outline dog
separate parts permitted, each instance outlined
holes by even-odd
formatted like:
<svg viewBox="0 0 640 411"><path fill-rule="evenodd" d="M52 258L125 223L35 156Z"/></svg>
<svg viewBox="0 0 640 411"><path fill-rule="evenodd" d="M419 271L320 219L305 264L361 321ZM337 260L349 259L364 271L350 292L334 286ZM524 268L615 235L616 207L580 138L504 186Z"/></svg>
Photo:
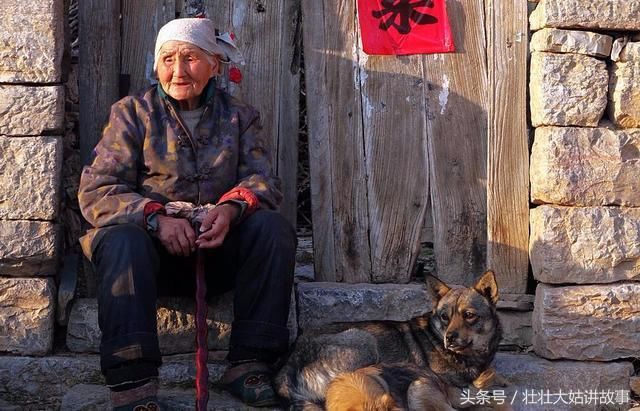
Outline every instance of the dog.
<svg viewBox="0 0 640 411"><path fill-rule="evenodd" d="M427 290L434 302L432 312L405 322L377 322L334 324L315 330L300 337L286 363L276 376L275 383L279 394L291 403L293 410L351 410L355 411L450 410L469 407L462 399L464 394L507 385L491 366L501 338L501 327L496 312L498 289L494 273L486 270L473 287L453 288L431 275L426 278ZM507 410L511 408L507 403L492 408Z"/></svg>

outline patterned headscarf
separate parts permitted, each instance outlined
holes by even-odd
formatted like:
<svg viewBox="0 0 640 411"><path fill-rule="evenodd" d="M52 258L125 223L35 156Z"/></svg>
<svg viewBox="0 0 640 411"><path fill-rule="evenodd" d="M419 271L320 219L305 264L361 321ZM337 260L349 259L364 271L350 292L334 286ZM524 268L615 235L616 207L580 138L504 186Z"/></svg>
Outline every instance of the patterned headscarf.
<svg viewBox="0 0 640 411"><path fill-rule="evenodd" d="M155 46L154 61L154 72L157 68L161 48L163 44L169 41L181 41L190 43L195 45L209 53L220 56L222 62L232 62L240 64L244 64L242 56L240 52L234 43L229 33L219 33L211 20L204 18L181 18L170 21L161 28L158 34Z"/></svg>

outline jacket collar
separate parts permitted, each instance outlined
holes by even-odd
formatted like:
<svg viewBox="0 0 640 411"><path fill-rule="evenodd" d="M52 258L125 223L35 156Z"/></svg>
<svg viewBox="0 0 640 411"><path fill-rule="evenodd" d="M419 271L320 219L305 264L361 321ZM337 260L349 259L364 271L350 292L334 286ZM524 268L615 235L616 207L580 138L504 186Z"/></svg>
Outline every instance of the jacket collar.
<svg viewBox="0 0 640 411"><path fill-rule="evenodd" d="M211 78L205 87L202 94L200 98L200 106L206 105L212 101L214 96L216 92L216 78ZM166 93L159 82L157 84L157 89L159 96L163 99L167 101L177 110L179 110L179 106L177 101Z"/></svg>

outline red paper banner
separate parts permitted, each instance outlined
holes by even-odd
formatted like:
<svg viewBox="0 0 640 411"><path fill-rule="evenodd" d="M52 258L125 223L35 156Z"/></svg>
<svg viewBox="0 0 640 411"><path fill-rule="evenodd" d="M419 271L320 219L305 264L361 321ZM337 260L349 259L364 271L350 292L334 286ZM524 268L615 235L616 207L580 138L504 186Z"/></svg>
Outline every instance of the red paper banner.
<svg viewBox="0 0 640 411"><path fill-rule="evenodd" d="M446 10L445 0L358 0L358 13L364 52L368 54L383 55L400 55L450 52L454 50L454 45Z"/></svg>

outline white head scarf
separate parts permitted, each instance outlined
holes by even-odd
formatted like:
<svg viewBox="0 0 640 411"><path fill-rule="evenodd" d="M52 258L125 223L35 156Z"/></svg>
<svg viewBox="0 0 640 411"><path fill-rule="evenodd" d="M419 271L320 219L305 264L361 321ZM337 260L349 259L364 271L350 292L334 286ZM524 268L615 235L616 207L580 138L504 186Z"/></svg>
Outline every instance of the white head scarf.
<svg viewBox="0 0 640 411"><path fill-rule="evenodd" d="M181 41L193 44L211 54L220 55L223 62L227 62L231 61L240 64L245 64L241 54L228 33L218 33L212 21L205 18L181 18L170 21L161 28L158 34L155 46L154 72L157 68L161 48L163 44L169 41Z"/></svg>

